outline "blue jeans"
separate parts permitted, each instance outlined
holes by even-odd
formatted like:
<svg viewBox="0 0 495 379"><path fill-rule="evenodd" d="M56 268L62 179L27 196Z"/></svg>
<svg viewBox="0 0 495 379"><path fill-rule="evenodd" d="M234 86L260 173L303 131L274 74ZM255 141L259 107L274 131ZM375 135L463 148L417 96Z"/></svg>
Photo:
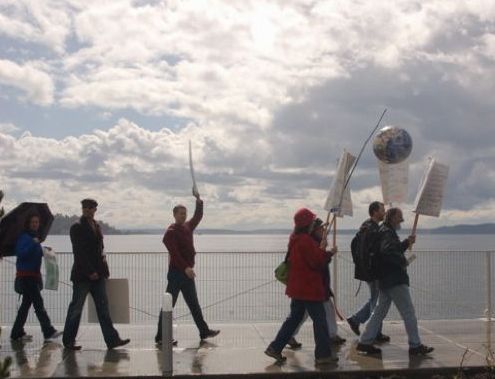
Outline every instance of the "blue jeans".
<svg viewBox="0 0 495 379"><path fill-rule="evenodd" d="M380 290L377 304L373 311L369 320L360 338L359 342L363 344L372 344L376 336L384 318L386 317L392 301L397 308L404 322L406 331L408 336L408 342L410 347L416 347L421 344L415 311L410 294L409 287L404 284Z"/></svg>
<svg viewBox="0 0 495 379"><path fill-rule="evenodd" d="M361 308L355 313L350 317L353 321L359 324L363 324L367 322L371 315L373 310L376 305L378 299L379 293L379 285L377 280L365 283L369 286L370 296L367 302L363 304ZM379 335L382 331L382 326L381 324L378 333Z"/></svg>
<svg viewBox="0 0 495 379"><path fill-rule="evenodd" d="M168 283L166 291L172 295L173 303L174 308L177 301L179 293L182 292L183 297L189 309L200 334L200 338L205 337L209 331L209 327L205 321L199 303L194 279L190 279L186 274L178 270L170 269L167 276ZM160 312L157 333L155 337L155 341L161 341L162 337L162 323L161 310Z"/></svg>
<svg viewBox="0 0 495 379"><path fill-rule="evenodd" d="M20 286L22 289L22 302L19 308L11 333L11 338L16 339L23 336L25 334L24 330L24 326L28 316L29 310L32 304L38 319L45 339L49 338L55 331L54 327L52 325L44 305L40 290L40 279L29 277L16 278L20 282Z"/></svg>
<svg viewBox="0 0 495 379"><path fill-rule="evenodd" d="M107 346L113 344L120 339L118 333L114 327L109 313L107 296L105 284L105 278L94 281L73 282L73 293L72 300L69 306L64 328L63 341L64 345L69 345L74 344L78 331L83 308L88 292L93 298L98 318L105 342Z"/></svg>
<svg viewBox="0 0 495 379"><path fill-rule="evenodd" d="M292 299L290 306L290 313L288 317L282 325L274 340L270 343L269 347L275 351L280 353L293 335L300 324L304 316L306 310L313 321L313 325L315 345L315 359L330 357L331 353L330 345L331 345L323 302L305 301Z"/></svg>

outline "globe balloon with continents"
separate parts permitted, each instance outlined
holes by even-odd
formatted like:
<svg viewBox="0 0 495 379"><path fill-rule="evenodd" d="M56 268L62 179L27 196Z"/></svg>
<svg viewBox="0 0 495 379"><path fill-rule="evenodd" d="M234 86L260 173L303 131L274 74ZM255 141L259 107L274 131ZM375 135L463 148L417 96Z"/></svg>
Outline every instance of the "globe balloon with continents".
<svg viewBox="0 0 495 379"><path fill-rule="evenodd" d="M412 150L412 140L409 134L406 130L393 126L387 126L379 130L373 141L373 152L380 161L390 164L395 164L404 161L410 154Z"/></svg>

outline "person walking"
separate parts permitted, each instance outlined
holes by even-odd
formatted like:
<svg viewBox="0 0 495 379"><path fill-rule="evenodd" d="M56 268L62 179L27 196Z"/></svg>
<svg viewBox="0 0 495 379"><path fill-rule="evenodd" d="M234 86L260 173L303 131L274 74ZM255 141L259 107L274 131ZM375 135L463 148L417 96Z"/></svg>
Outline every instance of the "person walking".
<svg viewBox="0 0 495 379"><path fill-rule="evenodd" d="M325 296L326 300L323 304L325 309L326 320L329 332L330 340L333 345L340 345L345 343L346 339L338 335L338 328L336 318L336 313L335 306L332 300L333 294L330 284L330 270L328 264L324 270L323 278L325 290L326 290ZM324 237L323 234L325 225L320 218L316 218L312 227L311 236L319 245ZM302 344L296 340L295 336L299 333L300 328L309 315L305 312L303 319L297 328L294 334L287 344L291 349L296 350L301 348ZM335 254L337 250L332 248L330 252L331 256ZM331 258L328 263L331 264Z"/></svg>
<svg viewBox="0 0 495 379"><path fill-rule="evenodd" d="M355 279L366 282L370 295L367 301L363 304L359 310L347 319L347 321L351 329L356 335L360 336L360 325L366 323L370 316L377 302L379 291L379 284L377 279L370 266L370 261L379 248L379 224L383 221L385 214L384 204L375 200L369 206L369 214L370 218L363 222L357 235L358 239L357 254L353 254L353 259L355 266ZM390 337L382 333L382 324L380 324L377 336L375 338L375 342L379 343L390 342Z"/></svg>
<svg viewBox="0 0 495 379"><path fill-rule="evenodd" d="M346 339L338 335L338 329L336 317L336 311L334 303L332 299L334 295L331 288L330 265L332 258L337 252L337 248L333 248L329 251L331 257L324 271L325 300L324 305L327 324L328 325L330 340L333 345L341 345L345 343ZM315 221L314 229L311 235L319 245L326 236L323 235L325 225L321 219L317 218Z"/></svg>
<svg viewBox="0 0 495 379"><path fill-rule="evenodd" d="M290 267L286 290L286 294L291 298L290 313L288 317L282 325L275 338L265 350L265 354L273 358L279 363L285 362L286 357L281 354L282 350L291 338L302 320L306 310L313 321L313 326L315 345L315 361L317 365L337 362L338 358L331 355L331 344L328 327L326 320L325 309L323 304L326 299L326 293L324 272L328 265L332 253L326 251L327 241L325 237L319 245L310 235L313 228L316 215L307 208L302 208L295 213L294 218L295 227L289 241L289 255L288 259Z"/></svg>
<svg viewBox="0 0 495 379"><path fill-rule="evenodd" d="M18 238L15 245L16 265L16 270L15 289L22 297L22 301L17 314L10 336L12 341L31 341L33 337L24 331L24 326L28 316L29 310L32 304L40 324L45 340L50 340L59 337L62 333L54 328L46 311L41 293L42 286L42 277L40 271L43 253L38 232L40 227L40 216L33 213L27 217L24 227L24 231Z"/></svg>
<svg viewBox="0 0 495 379"><path fill-rule="evenodd" d="M391 208L386 213L385 220L379 230L380 236L380 246L378 258L378 266L379 294L377 303L356 347L357 352L372 354L380 354L382 350L372 345L392 302L395 304L403 320L408 337L409 355L425 355L430 353L435 349L422 344L419 334L417 320L409 289L409 277L407 271L408 263L404 253L415 241L415 236L411 235L401 242L397 234L401 224L404 220L401 209L397 208Z"/></svg>
<svg viewBox="0 0 495 379"><path fill-rule="evenodd" d="M98 203L92 199L83 199L81 203L82 207L82 216L79 221L72 225L70 229L70 236L74 258L71 274L71 280L73 284L73 291L72 300L69 305L64 329L63 342L65 348L71 350L79 350L83 347L75 344L83 308L88 293L90 293L94 301L97 315L105 342L109 350L129 343L131 339L121 339L112 322L109 311L105 282L109 275L109 270L104 252L103 235L99 224L95 221L94 216L97 210Z"/></svg>
<svg viewBox="0 0 495 379"><path fill-rule="evenodd" d="M173 208L173 215L175 222L168 227L163 238L163 242L169 253L169 264L167 276L168 283L165 291L172 295L173 307L174 307L181 292L192 315L194 321L199 331L199 335L201 340L217 336L221 330L214 330L210 329L203 316L197 295L195 280L196 274L194 270L196 252L194 247L193 232L202 219L203 213L203 203L198 192L193 191L193 194L196 199L196 207L193 217L187 222L187 208L183 205L178 205ZM162 318L160 309L157 332L155 337L155 341L159 346L162 342ZM177 341L172 341L176 345Z"/></svg>

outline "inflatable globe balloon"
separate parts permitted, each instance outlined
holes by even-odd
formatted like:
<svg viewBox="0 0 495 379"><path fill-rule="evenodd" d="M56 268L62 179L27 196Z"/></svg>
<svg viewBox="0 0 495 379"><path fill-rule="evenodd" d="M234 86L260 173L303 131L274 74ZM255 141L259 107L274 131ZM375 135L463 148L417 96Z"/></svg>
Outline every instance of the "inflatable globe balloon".
<svg viewBox="0 0 495 379"><path fill-rule="evenodd" d="M404 161L410 154L412 150L412 139L406 130L392 126L387 126L381 129L380 129L373 142L373 149L374 153L379 160L389 164L395 164Z"/></svg>

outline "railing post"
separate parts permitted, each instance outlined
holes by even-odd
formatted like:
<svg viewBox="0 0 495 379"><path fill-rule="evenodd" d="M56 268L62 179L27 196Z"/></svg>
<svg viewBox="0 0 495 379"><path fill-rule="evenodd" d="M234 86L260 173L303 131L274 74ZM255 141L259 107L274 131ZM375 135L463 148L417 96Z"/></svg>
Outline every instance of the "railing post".
<svg viewBox="0 0 495 379"><path fill-rule="evenodd" d="M162 311L161 315L162 319L162 353L163 365L162 372L164 376L172 376L173 372L173 342L172 313L173 309L172 302L172 294L165 292L162 298Z"/></svg>

